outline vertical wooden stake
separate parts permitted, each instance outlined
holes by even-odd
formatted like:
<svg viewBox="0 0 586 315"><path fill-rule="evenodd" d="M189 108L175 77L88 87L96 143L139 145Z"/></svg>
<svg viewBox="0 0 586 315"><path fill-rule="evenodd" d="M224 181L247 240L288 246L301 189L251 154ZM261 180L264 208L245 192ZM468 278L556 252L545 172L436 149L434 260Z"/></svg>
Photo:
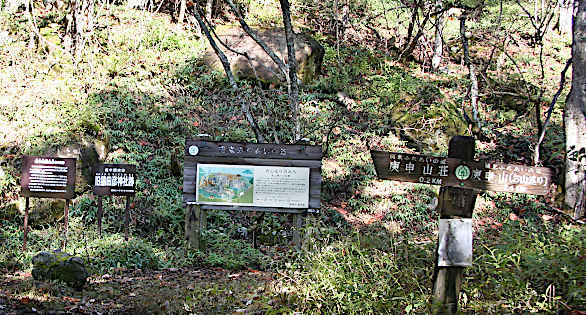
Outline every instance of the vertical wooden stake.
<svg viewBox="0 0 586 315"><path fill-rule="evenodd" d="M196 249L201 249L201 231L205 224L205 211L201 209L201 205L188 205L186 210L185 227L185 234L187 242L189 247Z"/></svg>
<svg viewBox="0 0 586 315"><path fill-rule="evenodd" d="M432 310L434 314L456 314L458 309L458 301L463 275L463 267L438 267L438 254L436 249L435 268L433 278L433 301ZM451 187L441 187L439 195L439 200L440 218L445 219L458 217L465 218L471 218L477 195L477 193L470 189L463 189ZM457 136L450 139L448 156L465 160L473 160L475 151L475 141L473 137Z"/></svg>
<svg viewBox="0 0 586 315"><path fill-rule="evenodd" d="M26 197L25 200L25 208L24 227L23 246L23 251L27 250L26 249L27 244L28 224L29 203L29 197Z"/></svg>
<svg viewBox="0 0 586 315"><path fill-rule="evenodd" d="M129 196L126 197L125 216L125 240L128 241L129 237L129 219L130 215L129 213L131 201L131 197Z"/></svg>
<svg viewBox="0 0 586 315"><path fill-rule="evenodd" d="M293 241L295 245L297 248L301 248L302 244L302 239L301 230L304 226L305 220L305 218L304 214L296 213L294 216L295 229L293 233Z"/></svg>
<svg viewBox="0 0 586 315"><path fill-rule="evenodd" d="M68 199L65 200L64 217L64 238L62 248L62 250L66 251L65 250L67 245L68 231L68 224L69 210L69 206L70 200Z"/></svg>
<svg viewBox="0 0 586 315"><path fill-rule="evenodd" d="M102 223L103 209L102 200L102 196L98 196L98 214L97 212L98 228L99 235L101 238L102 234Z"/></svg>

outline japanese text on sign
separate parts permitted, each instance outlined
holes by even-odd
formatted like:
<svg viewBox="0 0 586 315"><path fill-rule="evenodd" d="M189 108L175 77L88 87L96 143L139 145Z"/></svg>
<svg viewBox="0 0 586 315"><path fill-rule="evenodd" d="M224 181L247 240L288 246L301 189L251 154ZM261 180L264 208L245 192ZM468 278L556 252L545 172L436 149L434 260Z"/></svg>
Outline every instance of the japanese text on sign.
<svg viewBox="0 0 586 315"><path fill-rule="evenodd" d="M129 195L135 193L136 173L134 165L124 164L104 164L96 166L95 175L95 183L94 192L98 195Z"/></svg>
<svg viewBox="0 0 586 315"><path fill-rule="evenodd" d="M258 147L254 148L249 146L250 147L246 147L241 145L218 145L218 151L223 154L232 154L236 155L244 153L253 153L260 156L265 155L274 154L278 154L281 156L287 156L287 149L283 147L284 148L274 148Z"/></svg>

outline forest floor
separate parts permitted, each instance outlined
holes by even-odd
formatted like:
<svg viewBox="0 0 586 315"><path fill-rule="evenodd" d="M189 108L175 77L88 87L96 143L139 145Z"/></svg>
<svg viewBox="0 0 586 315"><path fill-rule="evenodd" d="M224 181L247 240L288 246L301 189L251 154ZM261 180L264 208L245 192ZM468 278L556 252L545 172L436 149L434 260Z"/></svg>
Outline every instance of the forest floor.
<svg viewBox="0 0 586 315"><path fill-rule="evenodd" d="M4 274L0 279L0 314L24 314L28 313L51 314L73 313L78 314L140 314L183 313L206 314L254 313L267 310L278 305L278 300L267 301L262 294L273 280L273 273L253 270L233 271L220 268L202 269L184 269L171 268L155 271L131 270L115 270L110 274L91 276L82 290L76 290L57 282L40 282L33 279L30 273L22 272Z"/></svg>

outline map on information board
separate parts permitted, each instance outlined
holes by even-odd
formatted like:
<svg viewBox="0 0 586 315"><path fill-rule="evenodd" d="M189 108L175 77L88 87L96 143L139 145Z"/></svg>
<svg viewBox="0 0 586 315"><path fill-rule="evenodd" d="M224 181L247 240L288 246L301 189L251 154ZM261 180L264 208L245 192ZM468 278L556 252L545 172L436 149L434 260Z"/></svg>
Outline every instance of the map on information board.
<svg viewBox="0 0 586 315"><path fill-rule="evenodd" d="M307 208L309 200L309 168L301 167L288 167L241 165L205 164L198 164L196 178L196 202L202 204L253 206L293 208Z"/></svg>

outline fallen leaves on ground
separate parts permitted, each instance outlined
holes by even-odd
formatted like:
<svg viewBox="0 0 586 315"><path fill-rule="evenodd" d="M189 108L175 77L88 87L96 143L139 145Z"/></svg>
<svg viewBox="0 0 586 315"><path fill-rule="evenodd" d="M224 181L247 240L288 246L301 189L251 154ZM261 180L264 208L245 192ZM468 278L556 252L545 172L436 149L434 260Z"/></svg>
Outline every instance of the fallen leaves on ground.
<svg viewBox="0 0 586 315"><path fill-rule="evenodd" d="M237 272L219 268L205 269L189 269L172 268L157 271L129 270L112 270L112 274L96 275L92 276L82 291L76 291L58 282L36 282L29 273L5 274L0 280L0 314L10 314L60 312L82 314L145 313L200 313L204 312L221 313L231 313L243 310L254 313L271 308L276 303L262 294L273 278L271 273L251 269Z"/></svg>

